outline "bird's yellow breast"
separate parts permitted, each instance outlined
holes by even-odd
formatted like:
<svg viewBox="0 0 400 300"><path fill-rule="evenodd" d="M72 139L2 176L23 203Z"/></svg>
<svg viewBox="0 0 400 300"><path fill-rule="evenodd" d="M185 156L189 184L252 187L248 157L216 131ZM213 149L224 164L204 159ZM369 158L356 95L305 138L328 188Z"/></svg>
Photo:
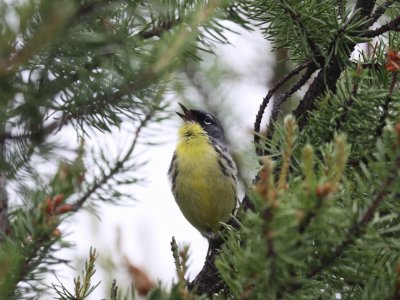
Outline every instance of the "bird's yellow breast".
<svg viewBox="0 0 400 300"><path fill-rule="evenodd" d="M173 191L176 200L182 212L189 222L195 227L204 235L218 230L222 222L227 222L236 203L236 189L230 177L223 174L219 164L219 158L207 135L198 123L186 123L179 129L179 141L175 152L176 156L177 173L175 187Z"/></svg>

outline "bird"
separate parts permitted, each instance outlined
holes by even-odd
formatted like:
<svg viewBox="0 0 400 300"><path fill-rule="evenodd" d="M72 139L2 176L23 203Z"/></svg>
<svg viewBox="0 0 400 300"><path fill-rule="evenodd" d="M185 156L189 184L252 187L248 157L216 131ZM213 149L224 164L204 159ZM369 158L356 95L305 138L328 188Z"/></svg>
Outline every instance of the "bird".
<svg viewBox="0 0 400 300"><path fill-rule="evenodd" d="M189 109L179 102L179 104L184 113L176 112L184 121L178 132L178 140L168 172L173 195L184 217L206 238L210 240L215 239L223 224L230 220L238 202L237 189L237 169L234 161L229 153L223 127L219 119L214 115L204 110Z"/></svg>

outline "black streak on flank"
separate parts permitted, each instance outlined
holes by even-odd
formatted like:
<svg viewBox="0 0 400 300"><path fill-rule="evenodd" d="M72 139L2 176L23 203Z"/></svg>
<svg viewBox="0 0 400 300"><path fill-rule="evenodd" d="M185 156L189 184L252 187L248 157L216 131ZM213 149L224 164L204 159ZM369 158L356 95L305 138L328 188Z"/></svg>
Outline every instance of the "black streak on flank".
<svg viewBox="0 0 400 300"><path fill-rule="evenodd" d="M219 156L220 158L222 155L222 153L219 147L214 147L215 150ZM213 145L216 145L214 142Z"/></svg>
<svg viewBox="0 0 400 300"><path fill-rule="evenodd" d="M176 159L176 153L174 152L171 163L169 167L168 174L171 174L172 172L173 167Z"/></svg>
<svg viewBox="0 0 400 300"><path fill-rule="evenodd" d="M220 168L222 172L225 176L229 176L228 175L226 168L220 159L218 159L218 162L220 166Z"/></svg>
<svg viewBox="0 0 400 300"><path fill-rule="evenodd" d="M236 175L235 177L232 173L231 176L232 180L233 179L236 184L237 182L237 180Z"/></svg>
<svg viewBox="0 0 400 300"><path fill-rule="evenodd" d="M178 174L178 168L175 168L175 170L172 177L172 190L175 190L176 183L176 179Z"/></svg>
<svg viewBox="0 0 400 300"><path fill-rule="evenodd" d="M234 167L233 168L233 163L231 159L224 155L223 156L223 157L226 161L228 163L229 167L233 169Z"/></svg>
<svg viewBox="0 0 400 300"><path fill-rule="evenodd" d="M234 168L232 160L223 153L219 147L216 147L214 148L217 153L218 153L219 157L224 159L227 163L229 166L229 167L233 169Z"/></svg>

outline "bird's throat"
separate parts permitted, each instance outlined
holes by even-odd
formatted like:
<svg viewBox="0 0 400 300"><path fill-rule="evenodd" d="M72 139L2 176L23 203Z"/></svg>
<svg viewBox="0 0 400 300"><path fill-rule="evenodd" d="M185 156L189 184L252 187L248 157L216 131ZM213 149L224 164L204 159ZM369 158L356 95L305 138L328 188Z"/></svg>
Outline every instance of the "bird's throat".
<svg viewBox="0 0 400 300"><path fill-rule="evenodd" d="M197 123L191 122L185 122L180 128L178 132L179 139L178 144L179 148L179 144L187 146L192 146L197 147L202 145L203 144L205 146L209 144L209 139L207 134L203 128Z"/></svg>

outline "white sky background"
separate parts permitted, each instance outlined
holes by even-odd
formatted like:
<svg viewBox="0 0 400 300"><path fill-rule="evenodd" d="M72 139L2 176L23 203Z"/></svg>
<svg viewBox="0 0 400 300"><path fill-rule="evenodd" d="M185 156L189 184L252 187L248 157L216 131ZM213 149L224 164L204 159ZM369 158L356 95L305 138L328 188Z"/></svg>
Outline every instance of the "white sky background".
<svg viewBox="0 0 400 300"><path fill-rule="evenodd" d="M174 236L179 245L190 244L190 261L189 276L192 280L202 268L208 246L206 240L184 219L171 193L167 172L176 141L176 132L181 123L178 115L152 129L150 141L163 142L155 146L140 145L132 155L139 155L140 161L149 160L148 164L141 168L139 174L147 180L144 184L131 186L129 192L133 194L137 200L134 204L119 206L100 204L97 209L100 220L87 211L81 211L66 220L61 227L62 233L71 233L66 239L76 245L73 248L59 252L60 257L72 259L75 270L65 267L57 271L57 277L68 287L72 287L73 277L79 275L84 266L82 259L87 259L90 246L96 247L100 254L93 283L103 281L88 299L109 298L109 281L116 277L121 292L132 282L127 272L123 256L128 257L133 264L145 271L154 282L160 281L168 287L175 278L175 268L170 247L170 239ZM267 83L269 79L270 51L269 45L258 31L248 32L235 26L234 28L240 34L226 33L232 45L217 46L217 57L221 63L238 73L233 82L227 82L223 89L226 94L225 103L231 106L235 120L236 128L225 128L230 139L235 141L233 148L244 143L251 144L253 123L260 104L267 91ZM92 135L91 139L103 139L108 148L116 150L121 141L131 140L129 129L123 126L121 130L115 130L112 135L105 136L101 134ZM116 269L116 274L106 274L101 269L102 264L109 266L111 261ZM57 284L56 278L51 274L46 281ZM171 102L177 106L178 98L172 98ZM67 137L70 146L73 138ZM91 141L87 139L86 146L90 145Z"/></svg>

